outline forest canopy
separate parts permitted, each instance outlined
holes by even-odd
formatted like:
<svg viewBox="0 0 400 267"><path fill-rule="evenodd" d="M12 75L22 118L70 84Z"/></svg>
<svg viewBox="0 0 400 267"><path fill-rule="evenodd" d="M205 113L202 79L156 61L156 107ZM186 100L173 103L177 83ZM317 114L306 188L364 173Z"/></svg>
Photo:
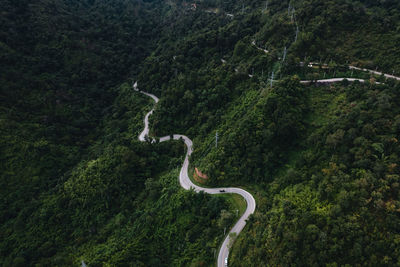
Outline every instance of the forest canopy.
<svg viewBox="0 0 400 267"><path fill-rule="evenodd" d="M398 81L350 67L367 68L400 77L400 5L399 1L342 0L334 1L312 0L183 1L67 0L14 1L0 0L0 178L0 266L68 266L80 264L83 259L88 266L212 266L227 229L238 219L238 204L232 196L213 196L182 190L177 178L186 148L181 141L163 143L139 142L138 135L143 128L143 118L153 105L150 99L132 90L133 82L138 81L140 89L157 95L161 99L150 119L151 135L162 136L176 133L188 135L195 142L190 160L190 173L196 167L209 177L203 186L240 186L251 192L257 200L257 209L233 244L229 256L229 266L396 266L400 264L399 228L400 86ZM327 85L316 85L313 81L328 78L357 78L364 82L343 81Z"/></svg>

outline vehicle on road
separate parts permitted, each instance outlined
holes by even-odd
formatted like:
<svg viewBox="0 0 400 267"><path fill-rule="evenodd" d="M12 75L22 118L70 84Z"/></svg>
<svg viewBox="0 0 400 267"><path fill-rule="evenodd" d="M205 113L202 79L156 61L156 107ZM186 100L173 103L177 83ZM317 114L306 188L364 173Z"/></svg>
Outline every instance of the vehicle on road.
<svg viewBox="0 0 400 267"><path fill-rule="evenodd" d="M193 188L195 192L203 192L211 194L215 194L228 192L240 195L247 201L247 208L245 212L233 227L230 232L234 232L238 235L242 230L246 224L246 221L250 215L254 213L256 205L254 197L249 193L242 189L233 187L227 188L204 188L193 184L188 175L189 162L189 158L193 150L192 146L193 144L192 140L186 136L177 134L172 134L172 135L159 138L159 142L162 142L170 140L183 140L187 148L185 159L182 165L181 171L179 175L179 182L182 187L187 190ZM228 261L229 249L228 247L231 236L227 235L220 249L218 256L218 267L227 266ZM144 121L144 128L138 138L141 141L145 141L149 139L153 142L156 138L149 137L149 116L154 112L154 106L145 116ZM152 98L156 104L160 101L155 95L139 90L139 92Z"/></svg>

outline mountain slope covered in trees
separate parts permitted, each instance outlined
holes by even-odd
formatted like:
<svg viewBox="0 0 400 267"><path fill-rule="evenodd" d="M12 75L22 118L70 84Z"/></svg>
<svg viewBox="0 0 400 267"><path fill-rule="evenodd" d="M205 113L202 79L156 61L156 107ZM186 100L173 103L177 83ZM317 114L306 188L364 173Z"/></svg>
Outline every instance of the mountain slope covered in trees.
<svg viewBox="0 0 400 267"><path fill-rule="evenodd" d="M150 109L150 100L133 91L130 84L138 79L140 89L160 95L160 101L151 119L151 132L157 136L178 133L188 135L195 143L190 168L197 167L208 175L207 186L241 186L253 193L257 201L257 210L231 248L229 266L342 266L349 265L394 266L399 264L399 224L400 84L392 80L349 69L350 64L400 76L400 4L396 1L338 0L260 1L256 0L232 1L68 1L64 0L16 1L1 0L0 35L0 192L2 199L0 217L0 262L3 266L52 265L64 266L77 265L82 259L90 266L116 265L155 266L211 266L223 237L223 230L235 221L237 204L231 197L214 197L182 191L176 178L184 153L182 143L140 143L137 139L145 112ZM314 80L329 77L356 77L367 79L367 83L345 82L326 86L302 85L300 79ZM218 147L214 143L216 131L219 135Z"/></svg>
<svg viewBox="0 0 400 267"><path fill-rule="evenodd" d="M230 200L183 192L178 186L175 169L179 166L183 152L183 144L142 144L137 139L146 109L150 107L150 100L135 93L125 81L139 71L141 61L151 53L159 39L163 21L159 15L164 6L158 2L112 1L39 1L29 2L1 1L3 9L1 28L1 142L1 227L0 264L4 266L50 265L65 266L78 265L82 259L91 266L134 264L138 266L203 264L213 262L212 256L223 236L223 228L230 225L235 217L231 211L234 207Z"/></svg>
<svg viewBox="0 0 400 267"><path fill-rule="evenodd" d="M270 266L351 265L395 266L398 262L398 245L399 203L397 186L399 181L399 85L394 81L364 73L351 71L346 67L350 64L391 73L399 73L399 50L397 44L399 24L398 2L377 3L358 1L270 1L267 11L260 1L257 5L254 1L237 8L233 19L217 29L204 29L202 35L195 33L175 46L164 60L170 64L170 74L163 79L151 74L165 72L162 61L153 65L152 57L148 58L140 77L154 77L147 89L160 90L164 96L154 118L155 131L161 135L176 128L194 138L195 148L191 163L209 175L208 185L237 185L246 187L257 194L257 212L232 248L230 265ZM299 79L316 79L325 77L360 77L371 81L366 84L346 83L326 87L302 86ZM309 61L321 63L320 67L307 68ZM216 131L219 135L218 149L213 145ZM270 86L272 71L278 81ZM386 84L377 86L375 79ZM199 54L194 53L195 48L204 52ZM237 37L232 43L226 39ZM217 18L224 19L222 13Z"/></svg>

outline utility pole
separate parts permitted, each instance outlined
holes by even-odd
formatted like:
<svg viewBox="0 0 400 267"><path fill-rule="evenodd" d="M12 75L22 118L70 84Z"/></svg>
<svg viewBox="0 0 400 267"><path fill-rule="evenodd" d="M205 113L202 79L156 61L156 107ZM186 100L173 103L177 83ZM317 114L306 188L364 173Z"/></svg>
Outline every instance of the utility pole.
<svg viewBox="0 0 400 267"><path fill-rule="evenodd" d="M216 132L216 137L215 135L216 141L215 146L217 149L218 143L218 132Z"/></svg>
<svg viewBox="0 0 400 267"><path fill-rule="evenodd" d="M291 22L295 21L294 20L295 9L293 8L292 7L291 18Z"/></svg>
<svg viewBox="0 0 400 267"><path fill-rule="evenodd" d="M284 62L286 57L287 51L287 49L285 45L284 51L283 58L282 62Z"/></svg>
<svg viewBox="0 0 400 267"><path fill-rule="evenodd" d="M296 29L295 42L297 41L299 30L298 25L296 25Z"/></svg>
<svg viewBox="0 0 400 267"><path fill-rule="evenodd" d="M272 71L270 83L271 89L273 85L274 73L274 72Z"/></svg>

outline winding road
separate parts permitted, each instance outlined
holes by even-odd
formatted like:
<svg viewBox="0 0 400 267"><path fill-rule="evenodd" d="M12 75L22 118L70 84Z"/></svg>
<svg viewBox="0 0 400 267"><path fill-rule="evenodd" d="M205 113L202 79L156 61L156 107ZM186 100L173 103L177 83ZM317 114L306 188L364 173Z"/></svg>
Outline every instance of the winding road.
<svg viewBox="0 0 400 267"><path fill-rule="evenodd" d="M246 200L247 206L246 210L230 231L224 240L219 251L217 263L218 267L226 266L224 260L228 258L229 254L230 233L236 233L238 236L246 224L246 221L250 215L254 213L256 206L255 198L248 192L240 188L229 187L213 188L205 188L195 185L188 176L189 158L193 150L192 148L193 144L192 140L186 136L178 134L173 134L173 140L183 140L187 148L186 155L180 172L179 179L180 184L184 189L188 190L192 188L195 192L204 192L210 194L223 194L232 193L241 195ZM144 119L144 123L145 127L139 136L139 141L145 141L149 133L149 116L154 112L154 108L147 113ZM151 97L155 102L156 105L159 100L155 95L139 90L138 88L137 81L133 86L134 90ZM168 141L172 138L170 136L160 137L160 142ZM154 137L150 141L155 142Z"/></svg>
<svg viewBox="0 0 400 267"><path fill-rule="evenodd" d="M346 80L347 80L350 82L358 81L362 83L366 82L365 81L364 79L350 78L331 78L329 79L311 80L303 80L299 82L302 84L309 84L313 83L322 84L327 84L339 82ZM377 84L382 84L379 82L374 82Z"/></svg>
<svg viewBox="0 0 400 267"><path fill-rule="evenodd" d="M250 215L254 213L256 206L255 198L248 192L240 188L229 187L213 188L205 188L195 185L188 176L189 158L193 150L193 143L191 139L186 136L178 134L173 134L172 136L173 140L183 140L187 148L187 151L185 157L179 176L179 180L180 184L184 189L188 190L192 189L196 192L204 192L210 194L223 194L232 193L241 195L246 201L247 207L244 213L229 232L225 238L219 251L217 265L219 267L227 266L224 259L228 259L229 253L230 233L236 233L238 236L245 226L246 222ZM366 80L353 78L332 78L330 79L324 79L312 81L308 80L299 81L304 84L318 83L316 84L327 84L340 82L346 79L350 82L358 81L363 83ZM139 141L146 141L146 139L150 138L151 142L155 142L155 139L149 137L149 116L154 112L154 107L145 115L144 122L145 127L139 136ZM354 69L361 70L380 75L384 75L385 77L400 80L400 78L392 75L385 74L371 70L358 68L350 65L349 69ZM133 89L152 98L156 104L160 101L155 95L139 90L137 82L134 83ZM168 141L171 140L171 136L166 136L159 138L160 142Z"/></svg>
<svg viewBox="0 0 400 267"><path fill-rule="evenodd" d="M300 82L303 84L312 84L310 83L326 84L340 82L346 79L350 82L358 81L362 83L366 81L362 79L352 78L332 78L330 79L324 79L312 81L313 80L305 80ZM384 73L369 69L356 67L351 65L347 67L353 70L357 70L367 72L377 75L382 75L386 78L394 79L400 81L400 77ZM321 65L320 63L314 62L310 62L308 63L310 67L310 63L312 68L313 65ZM328 67L328 65L326 64L322 64L322 66ZM381 84L380 82L376 82L376 84ZM304 62L300 62L300 64L304 64Z"/></svg>
<svg viewBox="0 0 400 267"><path fill-rule="evenodd" d="M395 76L393 75L387 74L380 72L368 69L356 67L354 66L349 66L349 69L353 69L358 70L369 72L377 75L384 75L384 77L393 79L400 80L400 77Z"/></svg>

